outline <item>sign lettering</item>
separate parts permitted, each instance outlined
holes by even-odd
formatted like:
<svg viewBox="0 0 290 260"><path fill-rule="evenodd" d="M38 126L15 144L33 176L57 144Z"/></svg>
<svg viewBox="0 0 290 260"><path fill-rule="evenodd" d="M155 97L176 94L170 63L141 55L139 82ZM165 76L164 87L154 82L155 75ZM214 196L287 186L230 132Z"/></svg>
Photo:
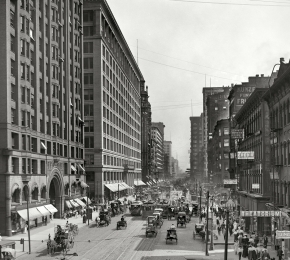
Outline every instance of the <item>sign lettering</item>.
<svg viewBox="0 0 290 260"><path fill-rule="evenodd" d="M240 214L243 217L280 217L281 215L281 211L241 211Z"/></svg>

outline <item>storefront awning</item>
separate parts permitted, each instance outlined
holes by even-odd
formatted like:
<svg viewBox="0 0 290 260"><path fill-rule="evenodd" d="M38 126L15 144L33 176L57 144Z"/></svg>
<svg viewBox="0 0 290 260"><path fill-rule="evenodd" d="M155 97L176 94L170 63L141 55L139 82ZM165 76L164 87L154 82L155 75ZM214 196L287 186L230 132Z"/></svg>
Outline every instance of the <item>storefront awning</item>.
<svg viewBox="0 0 290 260"><path fill-rule="evenodd" d="M45 208L49 210L52 214L58 212L58 210L51 204L47 204L49 205L45 205Z"/></svg>
<svg viewBox="0 0 290 260"><path fill-rule="evenodd" d="M51 215L50 211L43 206L39 206L41 207L37 207L37 210L41 212L40 213L44 216L46 216Z"/></svg>
<svg viewBox="0 0 290 260"><path fill-rule="evenodd" d="M73 200L70 200L71 205L76 208L81 206Z"/></svg>
<svg viewBox="0 0 290 260"><path fill-rule="evenodd" d="M80 206L85 207L86 207L86 204L79 199L77 198L76 197L75 202L77 202Z"/></svg>
<svg viewBox="0 0 290 260"><path fill-rule="evenodd" d="M82 200L85 200L86 203L91 204L91 200L87 197L83 197ZM87 202L87 200L88 200L88 201Z"/></svg>
<svg viewBox="0 0 290 260"><path fill-rule="evenodd" d="M81 170L85 172L85 170L79 163L78 166Z"/></svg>
<svg viewBox="0 0 290 260"><path fill-rule="evenodd" d="M141 180L134 180L134 185L137 186L145 186L146 184Z"/></svg>
<svg viewBox="0 0 290 260"><path fill-rule="evenodd" d="M72 208L72 206L70 202L69 201L65 201L66 206L70 209Z"/></svg>
<svg viewBox="0 0 290 260"><path fill-rule="evenodd" d="M86 188L90 186L88 185L83 181L80 181L80 184L82 188Z"/></svg>
<svg viewBox="0 0 290 260"><path fill-rule="evenodd" d="M29 219L32 220L43 216L40 211L37 210L37 208L29 208ZM27 215L27 211L25 208L24 210L20 210L16 212L22 217L20 218L22 218L27 221L28 220Z"/></svg>
<svg viewBox="0 0 290 260"><path fill-rule="evenodd" d="M72 165L71 166L71 170L73 171L77 171L75 167Z"/></svg>
<svg viewBox="0 0 290 260"><path fill-rule="evenodd" d="M124 188L125 189L132 189L129 185L124 182L121 183L121 184Z"/></svg>
<svg viewBox="0 0 290 260"><path fill-rule="evenodd" d="M149 182L145 183L149 186L151 186L151 184Z"/></svg>
<svg viewBox="0 0 290 260"><path fill-rule="evenodd" d="M121 184L123 183L112 183L108 184L104 184L105 186L113 192L116 192L121 191L127 189L126 187Z"/></svg>

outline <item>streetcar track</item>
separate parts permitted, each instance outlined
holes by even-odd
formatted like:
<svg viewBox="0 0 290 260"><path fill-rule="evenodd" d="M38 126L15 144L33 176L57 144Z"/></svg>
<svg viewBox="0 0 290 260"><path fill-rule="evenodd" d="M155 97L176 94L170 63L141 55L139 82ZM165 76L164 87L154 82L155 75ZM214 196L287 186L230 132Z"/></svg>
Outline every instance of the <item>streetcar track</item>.
<svg viewBox="0 0 290 260"><path fill-rule="evenodd" d="M114 232L112 232L106 236L106 237L99 240L92 240L91 242L97 241L99 243L94 244L94 246L90 249L85 252L86 253L80 256L83 257L84 257L93 250L94 250L96 246L102 244L100 243L105 242L109 240L118 239L122 239L122 241L117 245L119 246L115 246L115 249L105 258L103 258L103 260L107 259L113 253L126 239L136 237L134 236L130 236L132 233L136 231L139 227L137 227L131 232L130 232L128 236L120 238L121 237L114 237L108 238L111 236L115 236L116 233ZM73 256L70 258L69 258L70 260Z"/></svg>

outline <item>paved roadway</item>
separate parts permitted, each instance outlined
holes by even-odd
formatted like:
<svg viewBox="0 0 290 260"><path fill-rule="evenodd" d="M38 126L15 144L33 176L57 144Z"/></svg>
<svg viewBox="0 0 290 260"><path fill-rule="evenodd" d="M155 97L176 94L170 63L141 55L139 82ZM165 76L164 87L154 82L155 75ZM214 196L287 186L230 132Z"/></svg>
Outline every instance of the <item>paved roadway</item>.
<svg viewBox="0 0 290 260"><path fill-rule="evenodd" d="M103 227L97 228L93 222L90 226L83 226L76 237L74 247L69 252L66 259L85 260L145 260L160 259L164 260L195 259L204 259L205 255L205 245L200 239L194 240L192 234L197 218L192 218L191 222L185 227L177 227L178 240L177 244L169 242L166 245L165 238L167 230L174 222L176 226L176 220L169 221L164 219L164 224L158 231L157 237L145 237L146 220L144 220L140 217L133 217L126 213L126 218L128 225L127 229L116 230L116 223L120 218L120 216L112 218L112 223L107 227ZM44 244L30 255L23 255L16 259L22 260L31 259L62 259L62 255L58 252L52 257L48 255ZM223 245L216 249L210 252L210 259L223 259ZM74 257L73 253L78 253ZM227 259L233 259L238 257L236 257Z"/></svg>

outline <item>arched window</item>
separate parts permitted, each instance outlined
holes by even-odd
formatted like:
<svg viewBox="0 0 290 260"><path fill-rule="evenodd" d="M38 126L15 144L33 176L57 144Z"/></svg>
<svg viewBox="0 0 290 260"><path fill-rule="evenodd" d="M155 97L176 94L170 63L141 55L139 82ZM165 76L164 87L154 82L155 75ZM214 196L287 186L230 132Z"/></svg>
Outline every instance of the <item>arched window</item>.
<svg viewBox="0 0 290 260"><path fill-rule="evenodd" d="M41 199L46 199L46 186L43 186L41 190Z"/></svg>
<svg viewBox="0 0 290 260"><path fill-rule="evenodd" d="M39 191L37 186L34 186L34 187L31 193L32 197L32 200L37 200L38 202L38 195Z"/></svg>
<svg viewBox="0 0 290 260"><path fill-rule="evenodd" d="M25 201L25 203L28 199L29 195L29 189L27 185L26 184L23 188L22 195L22 202Z"/></svg>
<svg viewBox="0 0 290 260"><path fill-rule="evenodd" d="M65 186L65 195L69 195L69 185L68 182Z"/></svg>
<svg viewBox="0 0 290 260"><path fill-rule="evenodd" d="M12 202L16 203L20 203L20 193L21 191L19 187L18 187L16 188L15 188L12 194Z"/></svg>

